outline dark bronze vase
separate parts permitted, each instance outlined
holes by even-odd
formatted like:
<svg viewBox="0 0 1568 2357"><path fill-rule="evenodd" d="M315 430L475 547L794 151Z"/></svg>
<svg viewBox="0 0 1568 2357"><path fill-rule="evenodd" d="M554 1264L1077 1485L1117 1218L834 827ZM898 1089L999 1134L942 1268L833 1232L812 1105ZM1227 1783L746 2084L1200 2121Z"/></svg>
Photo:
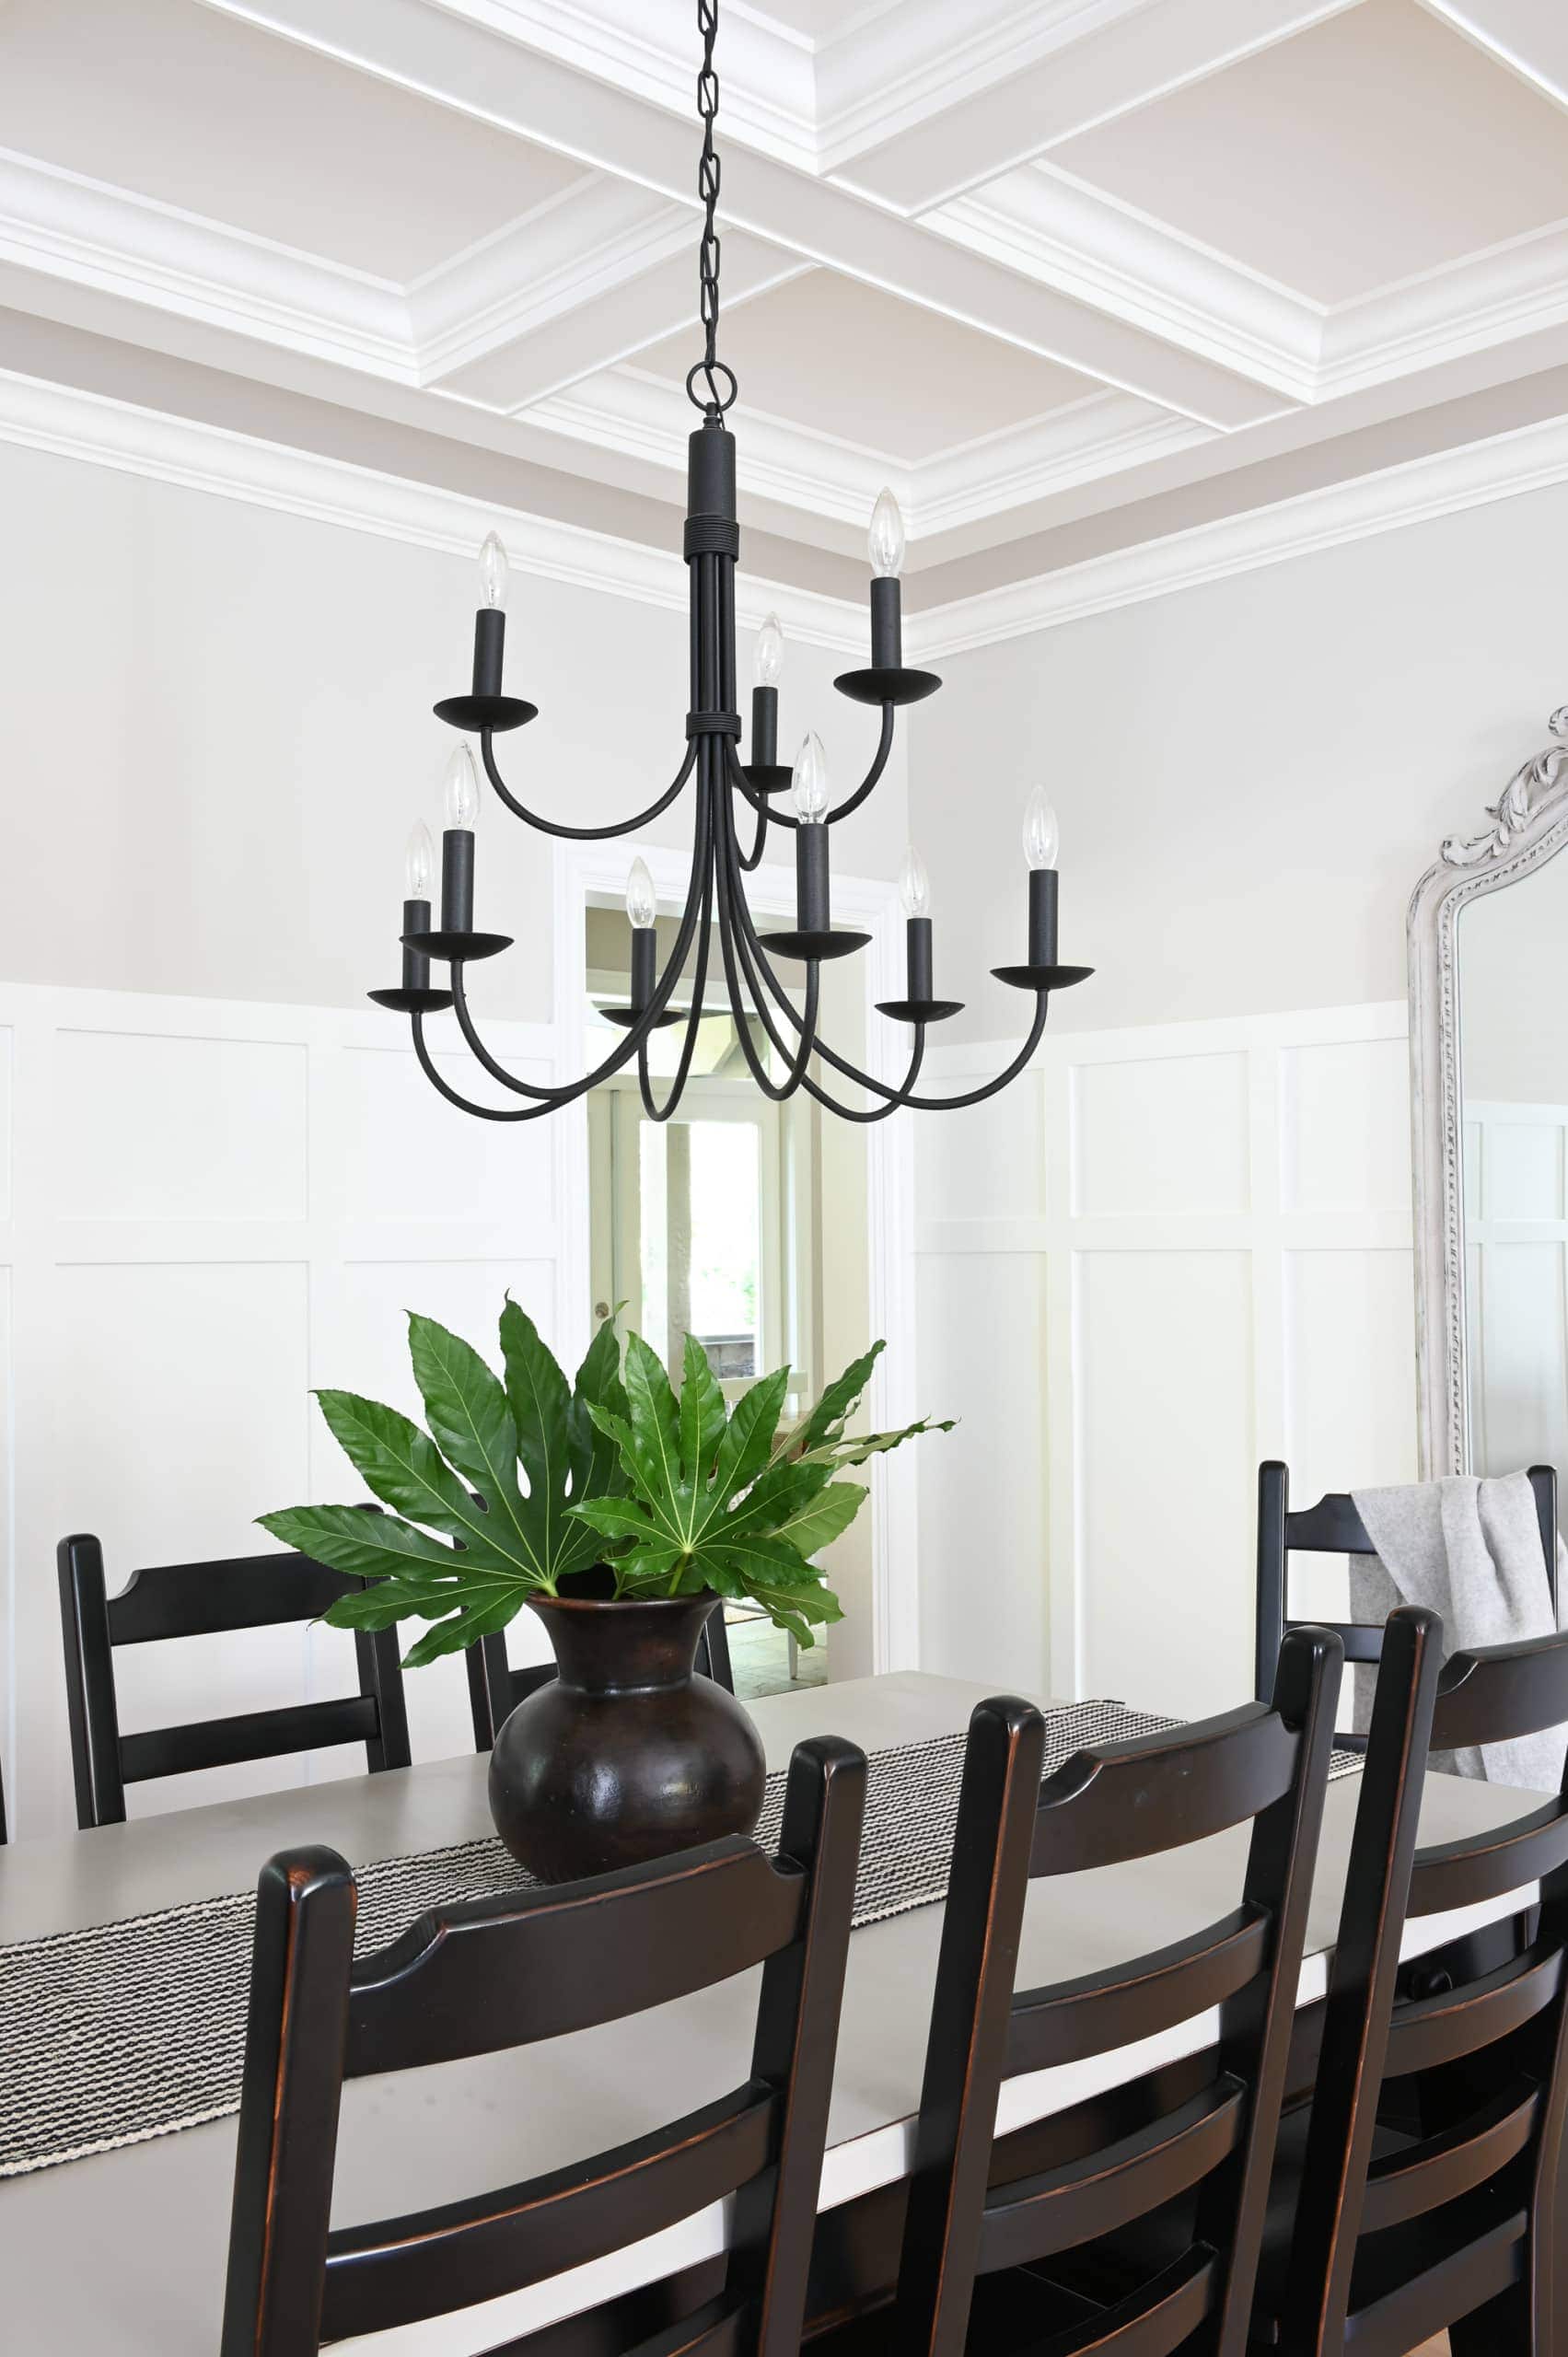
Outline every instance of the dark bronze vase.
<svg viewBox="0 0 1568 2357"><path fill-rule="evenodd" d="M491 1759L488 1797L497 1831L515 1859L540 1880L555 1883L614 1870L753 1828L761 1809L766 1770L761 1744L748 1713L724 1688L693 1672L695 1648L714 1598L711 1593L647 1601L613 1602L581 1593L531 1601L551 1637L559 1674L517 1705L497 1734Z"/></svg>

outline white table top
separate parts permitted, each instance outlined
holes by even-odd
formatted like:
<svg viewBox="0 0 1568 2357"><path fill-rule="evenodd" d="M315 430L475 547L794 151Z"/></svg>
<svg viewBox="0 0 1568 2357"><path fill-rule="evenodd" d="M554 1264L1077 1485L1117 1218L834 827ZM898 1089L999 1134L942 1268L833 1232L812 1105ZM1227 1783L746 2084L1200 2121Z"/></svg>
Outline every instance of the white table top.
<svg viewBox="0 0 1568 2357"><path fill-rule="evenodd" d="M753 1974L645 2016L482 2061L353 2083L343 2092L334 2221L388 2216L523 2178L621 2142L729 2089L747 2076L755 2003ZM213 2357L221 2313L236 2127L231 2119L0 2183L0 2293L11 2346L31 2357L75 2357L100 2347L121 2357ZM0 1851L0 1945L243 1887L274 1850L302 1841L328 1841L355 1864L487 1833L486 1759L460 1758L374 1777L358 1776ZM820 2201L829 2208L905 2173L943 1910L931 1905L853 1934ZM1237 1903L1245 1832L1175 1855L1032 1886L1020 1957L1020 1986L1082 1975L1185 1936ZM628 2251L450 2317L334 2345L370 2357L465 2357L714 2254L723 2245L723 2211L717 2205ZM807 1735L836 1732L872 1750L958 1730L989 1688L914 1672L775 1696L750 1705L772 1769ZM1005 2085L997 2128L1010 2131L1212 2041L1214 2019L1203 2016L1118 2054L1027 2075ZM1320 1997L1336 1923L1359 1779L1330 1784L1299 2002ZM1517 1791L1433 1776L1423 1805L1423 1841L1452 1840L1516 1817L1530 1805ZM1518 1894L1492 1907L1412 1924L1407 1955L1526 1903Z"/></svg>

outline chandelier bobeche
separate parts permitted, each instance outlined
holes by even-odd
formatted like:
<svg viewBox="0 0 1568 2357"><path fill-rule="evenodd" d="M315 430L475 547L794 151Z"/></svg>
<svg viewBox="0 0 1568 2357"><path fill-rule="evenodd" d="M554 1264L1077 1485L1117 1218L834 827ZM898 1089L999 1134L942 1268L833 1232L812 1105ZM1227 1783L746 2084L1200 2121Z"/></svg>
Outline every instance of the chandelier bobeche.
<svg viewBox="0 0 1568 2357"><path fill-rule="evenodd" d="M912 1032L908 1069L896 1086L859 1069L819 1036L820 966L865 948L871 936L832 924L828 830L867 802L893 749L896 713L937 691L940 679L902 662L900 578L906 533L891 491L878 495L871 521L870 666L838 677L839 692L881 711L879 739L865 777L834 807L820 738L807 731L792 768L778 761L779 684L785 644L777 618L770 614L756 637L748 760L741 761L742 721L737 705L735 571L738 550L735 438L725 423L738 387L717 352L719 246L715 219L721 169L712 139L719 90L713 64L717 0L698 0L704 56L697 91L704 134L698 182L705 212L699 262L705 354L687 376L687 392L703 419L690 436L684 553L690 579L691 681L685 756L669 787L645 809L619 824L584 829L529 811L508 788L494 760L494 738L535 718L537 706L503 691L507 553L493 533L480 553L482 600L476 614L471 692L438 702L436 714L463 735L447 765L438 927L430 924L435 848L423 823L409 842L401 986L369 993L377 1004L411 1016L414 1050L430 1082L450 1102L484 1120L522 1122L570 1105L635 1058L645 1108L657 1120L676 1110L691 1070L708 993L710 957L716 937L727 1011L756 1086L775 1100L803 1089L830 1112L857 1122L878 1120L903 1107L950 1110L991 1097L1023 1071L1043 1034L1051 992L1084 981L1093 969L1058 963L1057 822L1038 788L1023 822L1028 882L1027 961L993 970L999 981L1034 995L1034 1015L1021 1049L991 1082L947 1097L916 1094L929 1026L959 1012L961 1003L935 998L928 877L912 849L900 877L907 944L906 993L878 1010ZM517 1078L484 1046L466 999L465 967L511 946L507 936L474 930L474 823L482 795L470 737L494 792L514 816L545 835L587 842L635 834L692 789L692 855L684 909L668 957L658 964L656 893L645 862L633 861L626 897L631 937L629 1004L604 1011L625 1035L597 1067L557 1087ZM796 911L793 929L759 933L748 905L744 877L761 864L772 827L796 834ZM524 1102L512 1107L472 1103L436 1069L424 1036L424 1017L449 1007L482 1071ZM656 1097L646 1049L654 1029L685 1024L668 1092ZM869 1102L845 1104L814 1065L850 1082ZM431 987L432 960L449 966L450 990ZM689 1004L671 1004L690 961ZM779 960L794 971L794 990L775 969Z"/></svg>

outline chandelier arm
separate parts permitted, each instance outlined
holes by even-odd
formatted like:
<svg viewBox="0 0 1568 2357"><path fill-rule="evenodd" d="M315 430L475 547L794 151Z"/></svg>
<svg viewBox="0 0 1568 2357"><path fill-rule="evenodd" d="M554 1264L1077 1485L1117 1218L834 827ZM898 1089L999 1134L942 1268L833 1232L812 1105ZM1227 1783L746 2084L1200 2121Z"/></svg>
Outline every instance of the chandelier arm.
<svg viewBox="0 0 1568 2357"><path fill-rule="evenodd" d="M1026 1066L1043 1035L1049 1009L1049 990L1038 992L1035 1015L1028 1037L1011 1062L993 1080L958 1097L937 1097L908 1095L914 1075L911 1074L898 1090L849 1062L819 1038L814 1041L814 1054L843 1077L889 1101L889 1110L905 1103L919 1110L958 1109L984 1100L1010 1083ZM743 891L736 890L741 943L750 953L746 961L753 990L758 969L789 1023L798 1030L801 1022L786 990L776 977L755 930ZM807 1078L806 1086L820 1102L830 1103ZM725 846L721 836L721 857Z"/></svg>
<svg viewBox="0 0 1568 2357"><path fill-rule="evenodd" d="M914 1026L915 1039L912 1051L910 1067L900 1088L889 1095L887 1101L867 1109L856 1109L842 1104L807 1074L802 1083L809 1096L837 1117L864 1125L880 1121L908 1105L918 1102L912 1094L923 1063L926 1041L926 1026L921 1023Z"/></svg>
<svg viewBox="0 0 1568 2357"><path fill-rule="evenodd" d="M865 776L853 794L832 810L825 813L819 823L831 824L853 814L866 800L881 779L892 749L896 724L896 706L885 702L878 745ZM726 742L726 752L731 783L763 819L793 830L798 828L799 820L791 814L770 808L766 798L759 794L747 777L733 744ZM756 865L756 860L741 863L748 867Z"/></svg>
<svg viewBox="0 0 1568 2357"><path fill-rule="evenodd" d="M689 1075L703 1015L711 934L714 867L711 859L706 869L703 891L700 940L692 987L692 1000L688 1017L680 1056L670 1091L662 1108L655 1101L647 1059L648 1032L645 1032L636 1048L639 1090L645 1113L656 1123L668 1120L680 1101Z"/></svg>
<svg viewBox="0 0 1568 2357"><path fill-rule="evenodd" d="M721 867L719 909L720 938L731 1009L741 1048L756 1086L773 1102L783 1102L794 1096L801 1086L815 1038L819 998L819 968L814 963L807 967L805 1014L800 1019L800 1041L793 1052L771 1022L754 977L747 973L744 992L737 976L733 922L728 904L728 877ZM754 1046L749 1028L756 1019L787 1068L784 1081L775 1083ZM748 995L753 1011L749 1016L745 1007Z"/></svg>
<svg viewBox="0 0 1568 2357"><path fill-rule="evenodd" d="M819 968L814 961L807 966L805 1014L797 1015L791 1001L788 1009L800 1036L796 1049L792 1050L769 1016L763 993L742 945L741 970L747 988L743 991L737 977L734 901L742 897L738 870L739 853L734 832L733 811L721 806L715 851L715 866L718 877L720 941L731 1008L743 1052L758 1086L773 1101L782 1101L794 1095L801 1085L815 1041L819 1001ZM774 1082L752 1045L749 1020L759 1022L772 1046L787 1067L784 1082ZM753 1013L749 1019L744 1006L749 996Z"/></svg>
<svg viewBox="0 0 1568 2357"><path fill-rule="evenodd" d="M454 1008L466 1042L479 1063L497 1083L517 1094L547 1100L548 1107L564 1107L621 1069L639 1049L663 1013L684 965L696 927L701 903L698 897L699 879L709 869L713 838L707 796L700 795L685 917L668 960L638 1022L628 1029L616 1048L603 1062L577 1079L552 1089L522 1081L507 1071L483 1044L469 1009L461 964L453 965L451 975Z"/></svg>
<svg viewBox="0 0 1568 2357"><path fill-rule="evenodd" d="M415 1011L411 1017L413 1047L422 1070L441 1097L464 1112L488 1120L511 1123L539 1119L560 1109L562 1098L552 1098L547 1102L514 1107L488 1107L473 1102L447 1083L436 1067L424 1038L423 1014Z"/></svg>
<svg viewBox="0 0 1568 2357"><path fill-rule="evenodd" d="M770 815L764 802L758 805L756 811L756 829L750 854L740 853L737 844L737 858L739 868L745 872L752 872L760 865L765 847Z"/></svg>
<svg viewBox="0 0 1568 2357"><path fill-rule="evenodd" d="M583 828L574 827L540 817L517 799L504 783L494 755L491 731L481 731L482 760L488 778L498 797L514 815L537 830L559 838L581 841L610 839L633 832L663 813L673 803L690 779L696 758L697 739L692 738L679 773L666 792L648 807L625 821L599 827Z"/></svg>

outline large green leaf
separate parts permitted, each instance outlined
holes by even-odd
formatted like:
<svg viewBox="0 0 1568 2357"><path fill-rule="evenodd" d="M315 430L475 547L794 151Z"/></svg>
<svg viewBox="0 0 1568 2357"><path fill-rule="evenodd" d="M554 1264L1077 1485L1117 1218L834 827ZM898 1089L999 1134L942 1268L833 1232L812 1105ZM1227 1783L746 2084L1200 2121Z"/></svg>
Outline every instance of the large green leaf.
<svg viewBox="0 0 1568 2357"><path fill-rule="evenodd" d="M623 1493L626 1483L616 1442L596 1424L591 1411L596 1407L625 1418L629 1406L620 1375L621 1353L613 1318L608 1317L598 1325L577 1375L567 1413L567 1466L570 1500L575 1503ZM591 1564L600 1551L588 1525L566 1520L558 1562L558 1574Z"/></svg>
<svg viewBox="0 0 1568 2357"><path fill-rule="evenodd" d="M716 1454L711 1492L721 1492L724 1504L758 1477L767 1463L790 1376L787 1365L756 1383L737 1404Z"/></svg>
<svg viewBox="0 0 1568 2357"><path fill-rule="evenodd" d="M541 1583L551 1578L549 1561L541 1544L541 1516L526 1514L517 1479L518 1439L505 1388L470 1344L430 1318L410 1314L409 1333L412 1367L424 1404L430 1433L448 1462L484 1497L490 1513L508 1523L522 1553Z"/></svg>
<svg viewBox="0 0 1568 2357"><path fill-rule="evenodd" d="M396 1512L530 1572L531 1561L509 1543L505 1523L478 1508L466 1484L454 1474L426 1434L395 1410L346 1392L322 1388L315 1394L329 1428L376 1496Z"/></svg>
<svg viewBox="0 0 1568 2357"><path fill-rule="evenodd" d="M826 1387L809 1413L780 1439L774 1453L799 1456L815 1447L838 1440L859 1401L885 1343L879 1340Z"/></svg>
<svg viewBox="0 0 1568 2357"><path fill-rule="evenodd" d="M480 1544L459 1557L452 1548L400 1520L352 1505L321 1505L282 1510L258 1517L259 1524L285 1543L343 1572L371 1578L422 1566L447 1573L457 1562L482 1566L491 1576L517 1580L517 1565Z"/></svg>
<svg viewBox="0 0 1568 2357"><path fill-rule="evenodd" d="M778 1526L777 1535L796 1549L803 1557L813 1556L836 1539L854 1520L868 1492L862 1485L835 1481Z"/></svg>
<svg viewBox="0 0 1568 2357"><path fill-rule="evenodd" d="M727 1413L723 1389L698 1339L689 1332L685 1339L679 1411L680 1464L683 1481L694 1487L705 1486L712 1472L715 1450L726 1426Z"/></svg>
<svg viewBox="0 0 1568 2357"><path fill-rule="evenodd" d="M516 1456L521 1462L528 1484L528 1515L540 1562L555 1575L559 1539L569 1527L563 1522L568 1485L568 1420L571 1396L563 1370L519 1305L508 1297L500 1315L499 1331L505 1374L505 1400L509 1408Z"/></svg>

